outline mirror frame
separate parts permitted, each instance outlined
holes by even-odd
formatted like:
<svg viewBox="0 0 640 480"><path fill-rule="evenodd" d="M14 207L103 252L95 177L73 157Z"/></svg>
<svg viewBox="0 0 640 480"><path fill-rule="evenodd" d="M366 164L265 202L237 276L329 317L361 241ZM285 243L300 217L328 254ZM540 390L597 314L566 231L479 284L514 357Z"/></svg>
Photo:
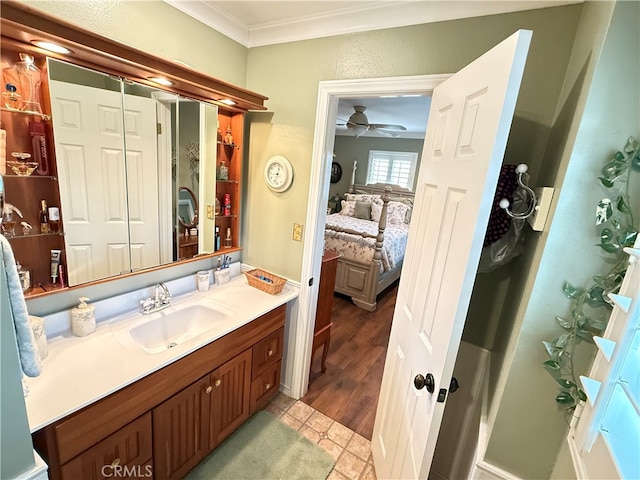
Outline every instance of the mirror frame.
<svg viewBox="0 0 640 480"><path fill-rule="evenodd" d="M180 197L180 192L184 190L190 195L193 205L193 214L191 223L185 223L182 218L179 214L178 216L179 223L185 228L188 229L198 226L198 200L194 193L191 189L187 187L182 186L178 188L177 208L178 214L180 211L181 200Z"/></svg>
<svg viewBox="0 0 640 480"><path fill-rule="evenodd" d="M239 87L175 62L152 55L89 30L14 0L3 0L0 12L0 30L3 44L40 57L45 56L119 77L160 90L216 105L220 111L243 113L252 110L268 110L264 104L268 97L258 93ZM29 299L35 298L111 281L191 262L210 257L215 257L219 253L207 253L192 258L175 261L171 263L70 287L30 295ZM47 51L31 44L33 39L57 43L71 50L71 54L60 54ZM172 86L163 86L151 81L151 77L162 77L172 82ZM222 102L227 100L234 101L234 106Z"/></svg>

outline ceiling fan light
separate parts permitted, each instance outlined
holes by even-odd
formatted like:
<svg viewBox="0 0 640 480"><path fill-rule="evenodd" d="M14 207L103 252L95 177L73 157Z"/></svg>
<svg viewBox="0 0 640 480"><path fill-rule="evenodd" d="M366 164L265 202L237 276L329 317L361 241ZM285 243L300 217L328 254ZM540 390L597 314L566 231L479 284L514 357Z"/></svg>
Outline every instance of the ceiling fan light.
<svg viewBox="0 0 640 480"><path fill-rule="evenodd" d="M350 128L354 133L355 137L357 138L363 135L368 129L367 127L363 125L355 124L356 125L351 125Z"/></svg>

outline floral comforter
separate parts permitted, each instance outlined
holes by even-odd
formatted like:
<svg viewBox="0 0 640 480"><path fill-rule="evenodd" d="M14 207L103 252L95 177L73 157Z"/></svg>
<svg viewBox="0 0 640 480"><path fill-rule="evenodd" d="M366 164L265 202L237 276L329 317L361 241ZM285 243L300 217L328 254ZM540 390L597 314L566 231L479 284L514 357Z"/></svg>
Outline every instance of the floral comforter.
<svg viewBox="0 0 640 480"><path fill-rule="evenodd" d="M363 263L372 262L376 238L378 233L378 222L358 218L351 216L336 214L327 215L325 227L325 249L333 249L344 257ZM393 269L403 260L406 249L409 225L404 224L387 224L384 234L384 239L382 251L382 271L387 271Z"/></svg>

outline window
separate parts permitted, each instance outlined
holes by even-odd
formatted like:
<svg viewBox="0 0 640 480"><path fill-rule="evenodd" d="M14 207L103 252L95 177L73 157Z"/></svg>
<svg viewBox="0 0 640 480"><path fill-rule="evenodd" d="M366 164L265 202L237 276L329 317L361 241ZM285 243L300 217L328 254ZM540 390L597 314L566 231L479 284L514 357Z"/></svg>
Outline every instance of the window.
<svg viewBox="0 0 640 480"><path fill-rule="evenodd" d="M413 190L415 172L418 154L415 152L401 152L370 150L367 173L367 184L385 183L397 185L408 189Z"/></svg>
<svg viewBox="0 0 640 480"><path fill-rule="evenodd" d="M580 377L589 399L569 435L569 445L579 478L601 478L604 471L609 478L640 478L640 461L637 456L640 449L640 299L640 238L633 249L627 249L631 256L629 267L619 293L615 300L617 306L613 310L604 337L595 339L600 351L596 358L588 377Z"/></svg>

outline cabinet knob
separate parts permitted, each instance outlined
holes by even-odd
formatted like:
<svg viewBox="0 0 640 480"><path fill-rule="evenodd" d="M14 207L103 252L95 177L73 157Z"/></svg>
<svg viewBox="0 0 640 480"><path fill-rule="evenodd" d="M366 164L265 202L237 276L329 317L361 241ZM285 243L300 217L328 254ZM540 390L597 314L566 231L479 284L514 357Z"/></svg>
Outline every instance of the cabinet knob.
<svg viewBox="0 0 640 480"><path fill-rule="evenodd" d="M219 379L217 379L214 384L217 387L221 385L221 380Z"/></svg>
<svg viewBox="0 0 640 480"><path fill-rule="evenodd" d="M271 384L269 383L268 382L265 386L265 389L268 390L271 388Z"/></svg>
<svg viewBox="0 0 640 480"><path fill-rule="evenodd" d="M207 394L211 393L212 389L212 387L210 386L208 386L205 391L206 391Z"/></svg>
<svg viewBox="0 0 640 480"><path fill-rule="evenodd" d="M267 353L268 357L269 357L273 356L273 350L270 349Z"/></svg>
<svg viewBox="0 0 640 480"><path fill-rule="evenodd" d="M114 459L110 466L112 468L116 467L120 465L120 458L115 458L117 459Z"/></svg>

